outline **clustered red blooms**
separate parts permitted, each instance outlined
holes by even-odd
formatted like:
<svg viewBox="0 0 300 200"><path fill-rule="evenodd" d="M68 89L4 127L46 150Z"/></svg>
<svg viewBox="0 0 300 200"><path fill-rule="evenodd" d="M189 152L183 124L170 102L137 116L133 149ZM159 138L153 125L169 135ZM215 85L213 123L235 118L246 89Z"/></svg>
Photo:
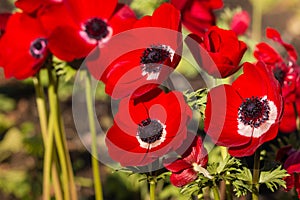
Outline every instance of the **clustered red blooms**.
<svg viewBox="0 0 300 200"><path fill-rule="evenodd" d="M7 23L4 34L0 41L0 66L3 67L6 78L14 77L18 79L24 79L35 75L44 64L47 59L51 54L63 60L68 61L85 57L96 47L102 48L110 39L115 34L128 29L136 19L134 12L127 6L119 3L115 0L109 1L91 0L87 3L79 0L70 1L64 0L61 1L53 0L42 1L20 0L14 4L23 11L17 12L11 15ZM3 31L1 26L1 33Z"/></svg>
<svg viewBox="0 0 300 200"><path fill-rule="evenodd" d="M267 29L267 37L283 46L287 52L287 58L283 58L279 53L266 43L258 44L254 53L257 63L240 63L247 49L247 45L237 37L245 32L250 22L249 16L244 12L238 13L230 23L231 30L225 30L216 26L216 21L213 10L223 7L223 0L173 0L169 3L163 3L151 15L137 19L134 12L127 6L115 0L106 1L102 0L19 0L14 4L22 11L9 15L0 15L0 66L4 68L5 77L10 78L25 79L35 75L42 67L46 67L53 56L67 62L82 59L92 55L85 63L87 68L96 79L104 83L106 93L119 101L118 109L112 126L107 132L105 140L110 157L124 166L145 166L163 157L170 152L180 152L181 156L171 160L167 159L164 163L165 168L172 172L170 180L176 186L181 187L195 180L200 172L209 178L211 178L206 168L208 157L201 138L194 133L190 133L187 127L192 118L192 112L181 92L161 90L160 86L176 68L181 60L183 41L187 44L190 51L200 67L210 75L216 78L226 78L234 74L242 68L243 72L231 85L223 84L210 89L207 98L207 104L205 112L204 130L217 145L228 147L230 155L237 157L250 156L264 143L275 138L280 130L287 133L296 130L296 120L300 111L299 67L296 63L297 54L292 45L284 42L278 32L273 29ZM300 172L294 168L295 160L291 153L291 161L284 164L289 173ZM134 45L139 44L138 48L125 52L120 57L114 57L115 52ZM181 23L192 32L184 41L181 32ZM118 33L127 34L126 41L117 41ZM299 191L299 174L291 180ZM148 29L148 33L142 37L137 33ZM192 135L192 139L188 145L186 141ZM167 29L170 34L165 35Z"/></svg>
<svg viewBox="0 0 300 200"><path fill-rule="evenodd" d="M265 31L268 38L282 45L287 52L287 58L283 58L278 52L266 43L259 43L256 47L254 54L257 60L262 61L266 64L269 69L273 71L274 75L281 85L282 91L282 95L284 99L284 110L281 124L279 130L284 133L290 133L296 130L296 123L297 113L300 113L300 76L299 77L300 70L300 66L296 62L298 57L296 52L293 46L289 44L284 42L281 38L280 34L274 29L269 28Z"/></svg>

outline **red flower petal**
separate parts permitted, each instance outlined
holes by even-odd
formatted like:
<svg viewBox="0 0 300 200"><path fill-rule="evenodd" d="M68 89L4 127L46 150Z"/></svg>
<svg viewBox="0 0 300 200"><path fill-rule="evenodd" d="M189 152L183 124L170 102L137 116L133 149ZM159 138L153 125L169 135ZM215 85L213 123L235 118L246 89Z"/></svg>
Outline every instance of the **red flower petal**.
<svg viewBox="0 0 300 200"><path fill-rule="evenodd" d="M198 177L197 172L196 172L191 168L189 168L178 174L176 173L172 173L171 177L170 175L170 180L173 185L177 187L181 187L193 181Z"/></svg>
<svg viewBox="0 0 300 200"><path fill-rule="evenodd" d="M1 37L5 31L7 22L9 18L12 14L10 13L0 13L0 39Z"/></svg>
<svg viewBox="0 0 300 200"><path fill-rule="evenodd" d="M31 0L18 0L15 2L15 6L18 8L19 8L25 12L30 13L34 13L37 9L41 7L44 2L43 1Z"/></svg>
<svg viewBox="0 0 300 200"><path fill-rule="evenodd" d="M262 42L257 45L256 46L254 53L255 58L262 61L266 63L266 64L273 65L278 62L278 63L283 62L283 60L279 53L277 51L267 44Z"/></svg>
<svg viewBox="0 0 300 200"><path fill-rule="evenodd" d="M186 125L191 117L191 112L181 93L177 92L171 92L166 94L159 89L157 89L155 94L147 95L141 97L135 100L128 98L122 99L119 106L119 110L115 116L114 126L110 129L107 135L107 142L110 154L113 159L119 162L123 165L128 164L122 157L125 150L127 156L128 153L129 160L134 161L133 157L137 157L137 162L130 164L137 165L145 165L173 150L177 148L182 144L182 140L186 139ZM151 147L152 143L148 144L141 142L138 138L137 132L139 124L148 119L156 120L163 125L163 136L160 136L159 141L155 146ZM130 141L128 145L126 141ZM130 152L133 155L130 157ZM144 145L150 145L148 147Z"/></svg>
<svg viewBox="0 0 300 200"><path fill-rule="evenodd" d="M289 174L298 173L300 173L300 151L295 151L297 152L292 153L287 159L284 164L284 168L286 169Z"/></svg>
<svg viewBox="0 0 300 200"><path fill-rule="evenodd" d="M165 168L170 171L174 173L180 172L184 170L192 167L192 165L181 159L178 159L171 163L167 163L167 161L165 165L164 163Z"/></svg>
<svg viewBox="0 0 300 200"><path fill-rule="evenodd" d="M114 14L110 20L109 21L109 26L111 26L113 30L113 33L114 35L123 31L130 29L137 20L135 14L130 8L129 6L122 4L118 4L118 6Z"/></svg>
<svg viewBox="0 0 300 200"><path fill-rule="evenodd" d="M76 58L82 58L89 54L95 47L95 45L90 44L86 43L83 38L82 39L77 31L77 30L72 27L57 27L52 33L49 37L49 47L52 53L59 58L66 61L71 61L75 59Z"/></svg>
<svg viewBox="0 0 300 200"><path fill-rule="evenodd" d="M46 39L46 37L40 24L38 20L27 15L23 13L14 13L9 19L7 25L5 34L1 37L0 44L0 66L4 67L4 71L6 78L14 77L18 79L24 79L34 75L40 68L47 57L48 53L47 46L41 54L40 57L35 57L31 55L30 51L30 47L34 41L41 38ZM22 37L20 37L20 33L22 33Z"/></svg>
<svg viewBox="0 0 300 200"><path fill-rule="evenodd" d="M208 32L206 32L203 39L200 38L194 35L188 35L191 37L186 39L187 44L198 64L209 74L217 78L224 78L230 76L242 67L239 64L247 48L246 44L238 39L236 35L233 31L221 29L215 26L210 28ZM197 50L197 45L193 44L196 43L191 39L193 39L200 43ZM208 55L204 53L203 48L208 52ZM209 57L211 57L211 62Z"/></svg>
<svg viewBox="0 0 300 200"><path fill-rule="evenodd" d="M296 130L296 115L294 110L294 106L293 103L285 103L284 106L284 110L281 122L280 121L280 125L279 130L284 133L291 133ZM298 110L298 113L300 110L300 106L297 106Z"/></svg>
<svg viewBox="0 0 300 200"><path fill-rule="evenodd" d="M273 139L277 136L278 130L278 124L274 124L268 131L269 132L264 133L261 137L257 138L251 137L251 139L249 143L239 146L233 147L229 147L228 152L231 156L238 157L250 156L254 154L258 147L259 147L264 143Z"/></svg>
<svg viewBox="0 0 300 200"><path fill-rule="evenodd" d="M204 130L212 139L216 144L225 146L230 147L236 146L240 146L249 142L252 138L240 135L237 131L238 127L238 109L242 102L242 100L238 93L234 89L234 88L228 85L222 85L212 89L208 94L207 99L207 104L205 112Z"/></svg>
<svg viewBox="0 0 300 200"><path fill-rule="evenodd" d="M280 34L276 30L271 28L267 28L266 31L266 33L267 37L275 41L276 42L280 43L287 51L290 57L294 62L296 61L298 56L297 57L297 53L293 46L289 44L284 42L281 38Z"/></svg>
<svg viewBox="0 0 300 200"><path fill-rule="evenodd" d="M79 23L82 23L91 18L98 17L104 20L108 20L112 15L117 5L117 0L112 0L108 1L102 0L89 0L88 4L85 0L66 0L64 1L67 7L70 11L72 16L74 16L75 20Z"/></svg>
<svg viewBox="0 0 300 200"><path fill-rule="evenodd" d="M177 31L181 31L180 14L180 12L172 5L168 3L163 3L160 7L155 10L152 16L152 26L156 27L160 27L169 29Z"/></svg>

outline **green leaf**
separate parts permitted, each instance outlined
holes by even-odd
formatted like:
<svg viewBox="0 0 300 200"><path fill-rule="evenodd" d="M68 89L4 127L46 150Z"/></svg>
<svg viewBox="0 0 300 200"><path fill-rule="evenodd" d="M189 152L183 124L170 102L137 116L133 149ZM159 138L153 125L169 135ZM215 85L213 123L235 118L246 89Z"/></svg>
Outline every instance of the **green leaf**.
<svg viewBox="0 0 300 200"><path fill-rule="evenodd" d="M194 92L186 91L185 90L184 95L186 99L186 101L191 108L193 110L197 110L200 114L200 116L203 120L204 118L204 112L205 112L208 89L206 88L202 88L195 91Z"/></svg>
<svg viewBox="0 0 300 200"><path fill-rule="evenodd" d="M286 188L286 182L282 179L285 177L289 176L289 175L286 170L281 168L281 166L280 166L275 169L271 171L262 171L260 175L259 183L262 184L266 184L267 187L273 192L280 187L282 187Z"/></svg>

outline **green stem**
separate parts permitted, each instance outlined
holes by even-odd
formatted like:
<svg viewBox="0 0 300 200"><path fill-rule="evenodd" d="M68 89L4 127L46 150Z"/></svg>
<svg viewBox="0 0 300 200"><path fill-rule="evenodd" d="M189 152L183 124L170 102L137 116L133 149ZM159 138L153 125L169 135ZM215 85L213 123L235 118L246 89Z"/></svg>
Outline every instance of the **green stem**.
<svg viewBox="0 0 300 200"><path fill-rule="evenodd" d="M226 182L226 200L232 200L232 186L230 182Z"/></svg>
<svg viewBox="0 0 300 200"><path fill-rule="evenodd" d="M66 157L67 170L69 178L69 182L70 188L71 198L72 200L76 200L77 198L77 194L75 182L73 170L71 162L71 159L68 150L67 146L67 142L65 130L63 125L64 123L61 115L58 116L60 117L59 119L60 127L59 125L61 136L61 138L65 153ZM61 113L60 110L59 101L57 97L57 104L59 113Z"/></svg>
<svg viewBox="0 0 300 200"><path fill-rule="evenodd" d="M252 17L252 39L256 42L261 41L261 36L262 30L261 32L262 26L262 18L263 14L262 9L262 0L252 0L252 10L253 8Z"/></svg>
<svg viewBox="0 0 300 200"><path fill-rule="evenodd" d="M260 148L258 148L255 153L254 158L253 176L252 185L253 183L252 200L258 200L259 198L259 185L260 169Z"/></svg>
<svg viewBox="0 0 300 200"><path fill-rule="evenodd" d="M55 163L52 163L52 159L53 139L53 134L50 134L54 131L48 131L48 127L52 128L50 123L48 126L48 112L46 106L46 102L42 84L41 83L40 78L40 74L38 73L36 77L33 77L33 81L36 95L37 110L38 110L39 119L42 135L43 141L45 148L43 175L43 198L44 200L48 200L52 197L50 195L51 171L53 176L57 176L57 169ZM61 189L60 184L58 179L53 179L53 184L56 189L55 192L56 199L60 199L61 193Z"/></svg>
<svg viewBox="0 0 300 200"><path fill-rule="evenodd" d="M93 97L91 86L91 79L90 75L87 71L86 74L86 93L87 109L88 113L89 125L92 142L91 146L92 162L92 167L94 179L94 183L95 197L96 200L102 200L103 198L102 188L101 179L100 175L98 158L97 151L97 140L95 124L94 113L93 105L93 101L92 97Z"/></svg>
<svg viewBox="0 0 300 200"><path fill-rule="evenodd" d="M154 179L152 179L149 181L150 191L150 200L155 200L156 194L155 196L156 183Z"/></svg>
<svg viewBox="0 0 300 200"><path fill-rule="evenodd" d="M60 164L62 172L62 182L64 193L64 198L65 200L69 200L70 198L70 185L68 169L67 164L67 156L63 140L64 138L63 134L61 132L60 115L58 103L57 88L57 80L53 73L52 73L51 69L48 68L49 83L48 92L50 108L50 117L53 119L54 137L58 153L58 157Z"/></svg>
<svg viewBox="0 0 300 200"><path fill-rule="evenodd" d="M212 187L213 197L214 195L214 200L220 200L219 190L218 189L217 185L215 185Z"/></svg>

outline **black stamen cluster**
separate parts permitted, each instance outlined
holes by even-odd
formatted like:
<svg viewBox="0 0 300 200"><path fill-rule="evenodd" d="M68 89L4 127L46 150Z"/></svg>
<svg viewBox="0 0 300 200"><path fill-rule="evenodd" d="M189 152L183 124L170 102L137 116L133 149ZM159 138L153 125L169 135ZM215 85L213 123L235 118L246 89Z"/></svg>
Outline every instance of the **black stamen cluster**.
<svg viewBox="0 0 300 200"><path fill-rule="evenodd" d="M140 63L142 64L157 63L161 63L165 61L166 59L170 57L170 53L167 49L160 45L152 45L151 47L147 48L146 49L143 53L141 57Z"/></svg>
<svg viewBox="0 0 300 200"><path fill-rule="evenodd" d="M47 45L47 40L43 38L39 38L35 40L31 43L30 48L30 53L34 58L39 59L43 56L44 51Z"/></svg>
<svg viewBox="0 0 300 200"><path fill-rule="evenodd" d="M85 24L85 32L87 33L89 37L93 39L100 40L104 38L109 34L108 27L107 23L102 20L103 19L95 18L91 18L93 19L89 19Z"/></svg>
<svg viewBox="0 0 300 200"><path fill-rule="evenodd" d="M263 123L269 119L270 108L266 99L264 99L257 97L253 97L249 98L246 98L240 106L238 112L239 120L245 124L245 125L249 125L252 127L257 128Z"/></svg>
<svg viewBox="0 0 300 200"><path fill-rule="evenodd" d="M147 143L149 144L153 143L161 138L163 131L163 127L160 122L156 121L158 120L153 120L149 118L145 120L144 120L138 125L138 129L137 131L138 135L142 141Z"/></svg>

